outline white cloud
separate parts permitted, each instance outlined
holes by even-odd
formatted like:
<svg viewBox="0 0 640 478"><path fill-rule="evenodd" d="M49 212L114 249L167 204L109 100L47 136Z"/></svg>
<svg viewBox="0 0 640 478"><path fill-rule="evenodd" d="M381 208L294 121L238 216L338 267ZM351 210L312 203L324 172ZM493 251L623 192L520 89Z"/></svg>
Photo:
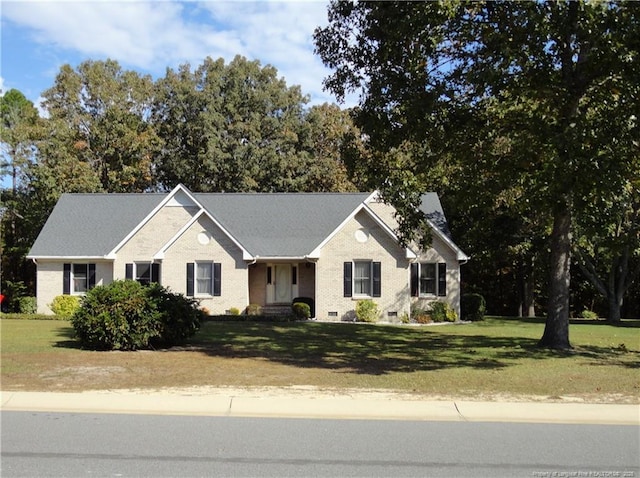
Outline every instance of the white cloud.
<svg viewBox="0 0 640 478"><path fill-rule="evenodd" d="M237 54L275 66L290 86L300 84L303 94L310 94L314 103L333 100L329 94L322 91L322 79L329 74L313 51L312 33L316 27L326 24L327 1L224 1L186 2L164 1L91 1L73 2L58 0L34 2L3 2L2 17L28 28L41 47L77 53L81 60L91 59L113 58L125 67L143 70L156 76L163 75L166 67L175 67L188 61L192 66L199 65L207 55L215 59L222 57L228 62Z"/></svg>

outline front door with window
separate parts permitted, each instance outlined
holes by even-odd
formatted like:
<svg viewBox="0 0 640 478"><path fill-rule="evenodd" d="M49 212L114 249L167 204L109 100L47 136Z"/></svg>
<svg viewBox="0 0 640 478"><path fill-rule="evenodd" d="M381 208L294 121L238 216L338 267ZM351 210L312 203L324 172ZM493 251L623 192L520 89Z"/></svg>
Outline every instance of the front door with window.
<svg viewBox="0 0 640 478"><path fill-rule="evenodd" d="M290 264L278 264L274 266L274 303L290 303L292 299L292 268Z"/></svg>

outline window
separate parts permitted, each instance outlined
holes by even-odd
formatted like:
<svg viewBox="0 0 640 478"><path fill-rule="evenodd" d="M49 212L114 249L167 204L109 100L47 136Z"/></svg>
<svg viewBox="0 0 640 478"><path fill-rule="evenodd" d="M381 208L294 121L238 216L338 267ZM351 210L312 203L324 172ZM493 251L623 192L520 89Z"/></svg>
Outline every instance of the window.
<svg viewBox="0 0 640 478"><path fill-rule="evenodd" d="M213 262L194 262L186 264L187 268L186 273L187 278L186 285L186 295L191 297L196 296L221 296L221 264Z"/></svg>
<svg viewBox="0 0 640 478"><path fill-rule="evenodd" d="M213 263L196 263L196 295L212 295L213 269Z"/></svg>
<svg viewBox="0 0 640 478"><path fill-rule="evenodd" d="M95 277L96 265L94 264L83 263L63 264L63 294L71 294L82 295L95 286Z"/></svg>
<svg viewBox="0 0 640 478"><path fill-rule="evenodd" d="M354 276L353 280L354 284L353 291L354 295L364 295L369 296L371 291L371 262L357 261L354 264Z"/></svg>
<svg viewBox="0 0 640 478"><path fill-rule="evenodd" d="M381 262L363 261L346 262L344 264L344 272L343 276L344 282L344 297L358 296L375 297L381 297Z"/></svg>
<svg viewBox="0 0 640 478"><path fill-rule="evenodd" d="M447 296L446 285L446 263L411 263L411 295L415 297L424 296Z"/></svg>
<svg viewBox="0 0 640 478"><path fill-rule="evenodd" d="M437 267L435 263L427 263L425 264L420 264L420 289L419 291L420 295L436 295L436 269Z"/></svg>
<svg viewBox="0 0 640 478"><path fill-rule="evenodd" d="M160 264L148 262L137 262L133 263L127 263L125 269L125 275L126 279L135 280L144 285L148 285L153 282L160 283Z"/></svg>

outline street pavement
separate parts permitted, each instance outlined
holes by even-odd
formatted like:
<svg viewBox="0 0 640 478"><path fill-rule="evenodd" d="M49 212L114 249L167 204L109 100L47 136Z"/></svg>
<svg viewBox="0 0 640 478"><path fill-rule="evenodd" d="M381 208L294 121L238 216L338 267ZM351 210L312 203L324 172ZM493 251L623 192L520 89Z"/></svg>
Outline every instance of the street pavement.
<svg viewBox="0 0 640 478"><path fill-rule="evenodd" d="M2 411L68 412L134 414L209 416L366 419L489 422L563 423L640 425L640 404L604 404L526 401L476 401L465 399L426 399L416 396L389 393L331 392L309 389L282 388L246 389L222 388L195 388L191 389L89 391L78 393L10 391L0 392Z"/></svg>

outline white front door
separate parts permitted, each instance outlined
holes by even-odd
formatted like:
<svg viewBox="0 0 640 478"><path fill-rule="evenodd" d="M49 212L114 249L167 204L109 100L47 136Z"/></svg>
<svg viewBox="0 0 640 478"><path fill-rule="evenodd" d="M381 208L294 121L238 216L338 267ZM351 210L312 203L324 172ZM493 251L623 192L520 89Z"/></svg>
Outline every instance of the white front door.
<svg viewBox="0 0 640 478"><path fill-rule="evenodd" d="M274 302L279 303L290 303L292 299L292 269L290 264L276 264L274 267L274 279L275 293Z"/></svg>

